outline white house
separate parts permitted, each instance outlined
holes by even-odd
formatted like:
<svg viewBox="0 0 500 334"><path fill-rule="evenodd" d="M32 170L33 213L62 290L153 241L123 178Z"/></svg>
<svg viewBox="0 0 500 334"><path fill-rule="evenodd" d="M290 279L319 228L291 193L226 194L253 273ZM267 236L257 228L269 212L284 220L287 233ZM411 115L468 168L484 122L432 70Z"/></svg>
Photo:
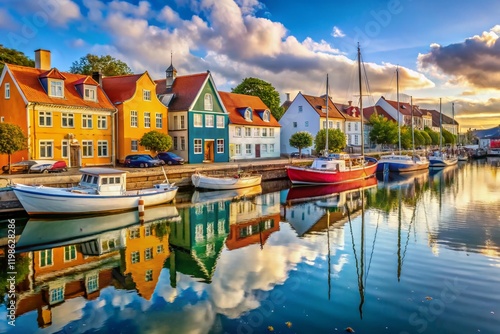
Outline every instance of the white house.
<svg viewBox="0 0 500 334"><path fill-rule="evenodd" d="M229 115L229 157L231 160L269 158L275 158L280 156L280 141L281 127L268 108L259 97L247 95L224 92L219 92L222 102Z"/></svg>
<svg viewBox="0 0 500 334"><path fill-rule="evenodd" d="M279 121L282 129L281 134L281 154L290 154L298 150L290 146L289 141L290 137L294 134L301 131L308 131L314 138L321 129L326 128L326 100L325 96L321 97L317 97L303 94L299 92L288 108L285 113ZM339 129L344 132L346 119L343 115L337 108L329 97L328 106L328 129ZM313 154L314 145L301 151L304 154Z"/></svg>

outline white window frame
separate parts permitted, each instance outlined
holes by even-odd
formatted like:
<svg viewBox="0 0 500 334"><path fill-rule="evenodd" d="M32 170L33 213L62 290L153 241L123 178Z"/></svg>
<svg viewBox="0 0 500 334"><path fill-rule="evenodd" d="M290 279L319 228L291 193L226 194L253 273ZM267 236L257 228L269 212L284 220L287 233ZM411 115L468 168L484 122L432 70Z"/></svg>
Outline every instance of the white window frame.
<svg viewBox="0 0 500 334"><path fill-rule="evenodd" d="M211 111L213 110L213 99L211 94L209 93L205 93L204 98L204 110Z"/></svg>
<svg viewBox="0 0 500 334"><path fill-rule="evenodd" d="M49 96L53 97L64 98L64 85L62 80L56 80L53 79L49 80Z"/></svg>
<svg viewBox="0 0 500 334"><path fill-rule="evenodd" d="M131 110L130 113L130 126L133 127L137 128L138 126L138 112L135 110Z"/></svg>
<svg viewBox="0 0 500 334"><path fill-rule="evenodd" d="M163 117L162 113L155 113L155 124L156 128L161 129L163 125Z"/></svg>
<svg viewBox="0 0 500 334"><path fill-rule="evenodd" d="M50 158L50 159L54 157L54 145L53 140L40 140L39 142L39 146L40 158ZM42 153L43 151L43 155Z"/></svg>
<svg viewBox="0 0 500 334"><path fill-rule="evenodd" d="M140 141L132 139L134 140L131 140L131 150L132 152L136 152L138 151L139 143L139 142Z"/></svg>
<svg viewBox="0 0 500 334"><path fill-rule="evenodd" d="M194 154L202 154L202 139L198 138L197 138L193 140L193 150Z"/></svg>
<svg viewBox="0 0 500 334"><path fill-rule="evenodd" d="M49 304L51 305L62 302L65 300L64 291L64 285L60 285L62 286L55 287L49 290Z"/></svg>
<svg viewBox="0 0 500 334"><path fill-rule="evenodd" d="M270 112L269 110L265 110L263 116L263 120L266 122L270 122Z"/></svg>
<svg viewBox="0 0 500 334"><path fill-rule="evenodd" d="M218 116L220 115L216 116L217 129L218 128L225 128L225 117L223 116Z"/></svg>
<svg viewBox="0 0 500 334"><path fill-rule="evenodd" d="M69 148L70 150L69 140L62 140L61 143L61 157L64 158L69 158Z"/></svg>
<svg viewBox="0 0 500 334"><path fill-rule="evenodd" d="M150 128L151 126L151 113L149 112L144 112L144 127L146 128Z"/></svg>
<svg viewBox="0 0 500 334"><path fill-rule="evenodd" d="M224 139L217 139L217 153L224 153Z"/></svg>
<svg viewBox="0 0 500 334"><path fill-rule="evenodd" d="M99 288L99 276L96 272L95 274L87 275L85 278L85 283L87 291L87 293L91 293L97 291Z"/></svg>
<svg viewBox="0 0 500 334"><path fill-rule="evenodd" d="M38 125L41 127L52 127L52 112L50 111L39 111L38 116L39 114L38 121Z"/></svg>
<svg viewBox="0 0 500 334"><path fill-rule="evenodd" d="M262 128L261 135L263 137L268 137L268 132L267 130L269 129L265 128Z"/></svg>
<svg viewBox="0 0 500 334"><path fill-rule="evenodd" d="M200 114L194 114L193 117L193 126L196 127L201 128L203 126L203 122L202 115Z"/></svg>
<svg viewBox="0 0 500 334"><path fill-rule="evenodd" d="M61 116L61 127L66 128L74 128L74 114L72 113L62 113Z"/></svg>
<svg viewBox="0 0 500 334"><path fill-rule="evenodd" d="M208 127L213 128L214 126L214 115L208 114L206 115L205 116L205 127Z"/></svg>
<svg viewBox="0 0 500 334"><path fill-rule="evenodd" d="M153 258L153 248L151 247L144 249L144 260L147 261L152 260Z"/></svg>
<svg viewBox="0 0 500 334"><path fill-rule="evenodd" d="M151 101L151 91L149 90L143 89L143 100L146 101Z"/></svg>
<svg viewBox="0 0 500 334"><path fill-rule="evenodd" d="M132 264L139 263L140 261L140 252L138 251L135 251L131 252L131 262Z"/></svg>
<svg viewBox="0 0 500 334"><path fill-rule="evenodd" d="M260 137L260 128L254 128L254 137Z"/></svg>
<svg viewBox="0 0 500 334"><path fill-rule="evenodd" d="M239 156L240 154L241 156L241 144L236 144L235 147L235 154Z"/></svg>
<svg viewBox="0 0 500 334"><path fill-rule="evenodd" d="M269 144L269 152L272 153L276 150L273 148L275 148L274 144Z"/></svg>
<svg viewBox="0 0 500 334"><path fill-rule="evenodd" d="M183 136L181 136L180 139L180 149L181 151L185 151L186 149L186 138Z"/></svg>
<svg viewBox="0 0 500 334"><path fill-rule="evenodd" d="M173 146L174 150L178 150L178 137L176 136L174 136L172 137L173 141Z"/></svg>
<svg viewBox="0 0 500 334"><path fill-rule="evenodd" d="M180 118L180 129L184 129L186 128L185 121L185 115L181 115Z"/></svg>
<svg viewBox="0 0 500 334"><path fill-rule="evenodd" d="M252 113L251 109L247 108L245 111L244 115L245 115L244 117L246 121L252 121Z"/></svg>
<svg viewBox="0 0 500 334"><path fill-rule="evenodd" d="M235 134L234 132L235 137L241 137L242 135L242 128L240 126L236 126L238 127L235 127Z"/></svg>
<svg viewBox="0 0 500 334"><path fill-rule="evenodd" d="M52 249L47 249L39 251L39 267L48 267L53 265L54 264L53 259L53 253ZM46 254L45 257L45 263L42 262L42 253ZM50 254L50 264L47 260L48 258L47 254Z"/></svg>
<svg viewBox="0 0 500 334"><path fill-rule="evenodd" d="M83 114L82 117L82 128L87 129L92 129L93 127L93 118L91 114Z"/></svg>
<svg viewBox="0 0 500 334"><path fill-rule="evenodd" d="M84 89L84 100L93 101L97 101L97 87L87 86L85 86Z"/></svg>
<svg viewBox="0 0 500 334"><path fill-rule="evenodd" d="M98 140L97 145L97 153L98 157L109 157L109 148L108 141L106 140Z"/></svg>
<svg viewBox="0 0 500 334"><path fill-rule="evenodd" d="M153 281L153 271L152 269L148 269L147 271L146 269L145 276L145 280L146 282Z"/></svg>
<svg viewBox="0 0 500 334"><path fill-rule="evenodd" d="M64 246L64 262L68 262L75 261L77 258L77 250L75 245L66 245L68 246Z"/></svg>
<svg viewBox="0 0 500 334"><path fill-rule="evenodd" d="M98 115L97 125L98 129L107 129L108 127L107 116L104 116Z"/></svg>
<svg viewBox="0 0 500 334"><path fill-rule="evenodd" d="M92 158L94 157L93 146L93 140L82 140L81 142L82 158ZM90 153L89 151L90 149Z"/></svg>
<svg viewBox="0 0 500 334"><path fill-rule="evenodd" d="M252 153L252 144L245 144L245 154L247 155L251 155Z"/></svg>
<svg viewBox="0 0 500 334"><path fill-rule="evenodd" d="M252 137L252 131L250 130L253 130L249 127L245 127L245 137Z"/></svg>
<svg viewBox="0 0 500 334"><path fill-rule="evenodd" d="M5 83L5 99L10 99L10 83Z"/></svg>
<svg viewBox="0 0 500 334"><path fill-rule="evenodd" d="M270 128L269 131L269 137L274 137L275 135L275 130L274 128Z"/></svg>

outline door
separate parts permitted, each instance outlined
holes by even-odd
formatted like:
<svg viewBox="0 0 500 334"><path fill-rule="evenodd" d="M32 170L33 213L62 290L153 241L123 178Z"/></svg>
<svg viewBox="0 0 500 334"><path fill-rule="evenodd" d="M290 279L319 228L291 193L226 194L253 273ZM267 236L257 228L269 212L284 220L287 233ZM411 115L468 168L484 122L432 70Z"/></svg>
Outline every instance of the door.
<svg viewBox="0 0 500 334"><path fill-rule="evenodd" d="M256 158L260 158L261 157L260 150L261 146L260 148L260 144L255 144L255 156Z"/></svg>
<svg viewBox="0 0 500 334"><path fill-rule="evenodd" d="M69 167L79 167L80 155L80 146L78 145L71 145L70 148L70 162Z"/></svg>
<svg viewBox="0 0 500 334"><path fill-rule="evenodd" d="M212 140L206 140L204 144L204 162L213 162L214 160L214 141Z"/></svg>

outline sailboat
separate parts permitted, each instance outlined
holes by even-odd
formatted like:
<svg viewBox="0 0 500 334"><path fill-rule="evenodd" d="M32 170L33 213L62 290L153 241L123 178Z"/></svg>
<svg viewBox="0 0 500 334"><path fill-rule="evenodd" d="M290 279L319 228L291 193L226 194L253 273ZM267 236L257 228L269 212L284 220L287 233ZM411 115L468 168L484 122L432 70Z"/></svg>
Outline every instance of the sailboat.
<svg viewBox="0 0 500 334"><path fill-rule="evenodd" d="M328 139L326 141L324 156L314 159L311 165L307 167L297 166L286 166L287 174L293 185L294 184L312 185L317 184L335 184L365 179L374 175L376 171L378 162L375 158L364 156L363 112L362 106L361 57L360 50L358 44L358 61L361 117L361 155L351 155L344 153L338 153L328 154ZM328 77L327 75L326 99L325 101L327 118L329 113L328 104L329 100L328 93ZM326 123L326 138L328 138L328 121Z"/></svg>
<svg viewBox="0 0 500 334"><path fill-rule="evenodd" d="M397 96L398 129L399 147L399 154L394 154L384 155L380 157L377 168L377 173L386 172L394 172L398 173L405 172L411 172L428 169L429 165L429 162L426 157L421 156L415 153L414 146L415 148L413 132L413 104L411 107L411 113L412 117L411 121L412 127L413 156L401 154L401 127L399 119L400 115L399 90L399 72L396 68Z"/></svg>
<svg viewBox="0 0 500 334"><path fill-rule="evenodd" d="M440 139L439 151L434 151L432 155L429 157L430 167L435 168L441 168L458 164L458 160L456 156L449 155L449 154L442 151L442 119L441 102L440 98Z"/></svg>

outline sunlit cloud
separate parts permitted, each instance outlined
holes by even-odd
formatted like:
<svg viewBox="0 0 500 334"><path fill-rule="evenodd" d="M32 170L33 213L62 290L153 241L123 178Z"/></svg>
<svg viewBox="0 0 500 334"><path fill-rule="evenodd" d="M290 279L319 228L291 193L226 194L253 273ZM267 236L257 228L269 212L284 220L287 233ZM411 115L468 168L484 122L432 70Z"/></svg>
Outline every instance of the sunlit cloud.
<svg viewBox="0 0 500 334"><path fill-rule="evenodd" d="M346 36L344 33L339 27L335 26L334 25L331 35L336 38L342 38Z"/></svg>

